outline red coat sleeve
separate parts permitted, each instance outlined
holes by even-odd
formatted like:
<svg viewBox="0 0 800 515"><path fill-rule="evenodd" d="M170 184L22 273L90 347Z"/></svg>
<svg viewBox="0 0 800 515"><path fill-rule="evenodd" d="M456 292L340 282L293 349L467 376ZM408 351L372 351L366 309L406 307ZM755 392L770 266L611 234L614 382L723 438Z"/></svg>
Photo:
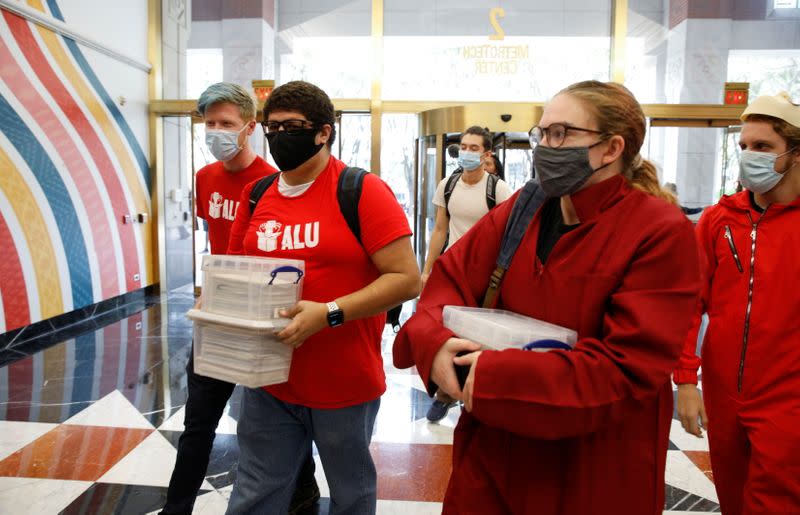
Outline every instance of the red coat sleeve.
<svg viewBox="0 0 800 515"><path fill-rule="evenodd" d="M609 298L603 319L603 339L581 338L572 352L559 351L537 353L515 350L483 352L478 362L473 393L473 415L483 423L528 437L543 439L559 439L589 434L611 423L618 423L633 410L641 409L640 401L654 398L667 383L676 363L693 314L700 285L696 243L689 221L681 220L676 223L664 222L640 243L622 278L620 285Z"/></svg>
<svg viewBox="0 0 800 515"><path fill-rule="evenodd" d="M698 337L703 315L705 313L710 291L711 281L716 269L716 257L714 253L711 226L712 210L707 210L701 217L696 227L695 232L699 249L699 256L702 278L702 288L690 330L686 337L682 353L676 369L673 374L673 381L677 384L698 384L697 372L701 364L701 359L696 353Z"/></svg>
<svg viewBox="0 0 800 515"><path fill-rule="evenodd" d="M240 208L236 210L236 214L230 232L228 247L226 254L235 255L245 255L244 241L249 225L251 216L249 204L249 199L250 193L255 184L259 179L256 180L246 185L242 191L240 199Z"/></svg>
<svg viewBox="0 0 800 515"><path fill-rule="evenodd" d="M437 259L419 301L416 312L403 326L396 338L393 349L393 362L397 368L407 368L416 365L424 384L428 386L429 393L433 394L439 388L429 380L433 359L440 348L454 333L443 326L443 309L444 305L479 306L488 285L489 278L494 268L506 222L514 203L515 195L511 200L501 204L487 214L451 247Z"/></svg>

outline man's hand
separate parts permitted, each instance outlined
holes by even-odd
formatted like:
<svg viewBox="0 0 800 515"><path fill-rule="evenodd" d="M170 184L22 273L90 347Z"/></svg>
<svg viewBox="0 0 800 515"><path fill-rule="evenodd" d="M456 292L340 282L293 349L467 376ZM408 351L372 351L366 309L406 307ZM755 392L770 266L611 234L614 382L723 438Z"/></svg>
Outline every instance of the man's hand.
<svg viewBox="0 0 800 515"><path fill-rule="evenodd" d="M483 351L478 351L462 356L458 356L454 358L454 363L458 365L463 365L470 366L470 370L462 394L465 409L470 413L472 410L472 400L475 378L475 372L477 365L477 361Z"/></svg>
<svg viewBox="0 0 800 515"><path fill-rule="evenodd" d="M322 329L328 326L327 319L328 309L326 304L308 301L301 301L288 310L281 310L278 314L282 317L293 319L284 329L277 333L277 337L285 344L297 348L308 338Z"/></svg>
<svg viewBox="0 0 800 515"><path fill-rule="evenodd" d="M458 400L462 400L462 393L456 376L454 364L454 359L457 353L463 351L472 352L480 349L480 345L468 340L453 337L447 340L439 350L435 356L432 364L430 377L432 381L438 385L440 389L452 397Z"/></svg>
<svg viewBox="0 0 800 515"><path fill-rule="evenodd" d="M677 405L677 412L683 428L687 432L694 435L699 438L703 438L703 429L707 430L708 426L708 421L701 395L695 384L678 384Z"/></svg>

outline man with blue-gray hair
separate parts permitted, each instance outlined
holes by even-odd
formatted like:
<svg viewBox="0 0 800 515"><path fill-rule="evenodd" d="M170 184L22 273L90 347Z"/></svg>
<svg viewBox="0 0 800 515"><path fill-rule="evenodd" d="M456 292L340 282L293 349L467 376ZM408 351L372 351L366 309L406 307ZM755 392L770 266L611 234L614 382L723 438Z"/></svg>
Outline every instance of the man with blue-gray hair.
<svg viewBox="0 0 800 515"><path fill-rule="evenodd" d="M248 184L278 171L255 153L248 141L256 126L256 108L254 100L244 88L234 83L221 82L209 86L198 99L198 111L203 118L208 149L217 160L199 170L196 175L196 216L207 222L211 254L226 254L230 233L243 188ZM207 469L216 429L224 409L234 390L234 384L199 375L194 372L193 359L191 355L187 367L188 396L185 408L184 431L179 440L177 458L168 489L163 515L190 514ZM314 504L319 497L319 490L314 477L314 458L308 458L302 468L292 500L291 514Z"/></svg>

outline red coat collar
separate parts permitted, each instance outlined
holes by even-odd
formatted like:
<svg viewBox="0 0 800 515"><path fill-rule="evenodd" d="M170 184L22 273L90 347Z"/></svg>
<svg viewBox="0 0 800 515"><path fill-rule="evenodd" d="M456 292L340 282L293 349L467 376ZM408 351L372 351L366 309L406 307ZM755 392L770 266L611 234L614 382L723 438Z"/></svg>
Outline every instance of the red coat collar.
<svg viewBox="0 0 800 515"><path fill-rule="evenodd" d="M614 205L628 193L630 192L631 187L627 179L620 175L616 175L603 181L585 188L575 193L570 196L577 215L582 224L596 217L601 213Z"/></svg>
<svg viewBox="0 0 800 515"><path fill-rule="evenodd" d="M719 204L727 208L738 211L758 214L752 206L750 199L750 193L747 189L732 195L725 195L719 200ZM787 204L781 204L775 203L770 205L770 211L780 211L791 208L800 208L800 197Z"/></svg>

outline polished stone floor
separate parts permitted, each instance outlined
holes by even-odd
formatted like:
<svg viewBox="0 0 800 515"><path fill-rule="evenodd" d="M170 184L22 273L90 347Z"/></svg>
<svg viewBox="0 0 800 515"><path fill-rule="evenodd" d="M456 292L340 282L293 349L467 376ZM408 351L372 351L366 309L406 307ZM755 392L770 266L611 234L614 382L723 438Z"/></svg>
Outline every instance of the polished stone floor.
<svg viewBox="0 0 800 515"><path fill-rule="evenodd" d="M106 316L103 327L92 323L86 331L62 341L52 340L0 351L0 514L106 514L143 514L157 511L163 504L176 453L175 447L182 428L186 388L185 367L191 345L191 324L184 314L195 303L192 295L175 293L155 299L149 308L116 321ZM378 514L438 514L450 471L452 435L460 411L454 408L440 424L431 424L424 418L430 402L416 373L391 367L392 333L386 330L383 347L388 386L377 420L372 448L379 474ZM694 513L719 511L710 471L707 442L685 434L674 419L668 457L665 513ZM195 507L195 514L223 514L233 483L238 454L235 432L240 396L237 388L219 426L207 475ZM321 465L316 468L323 498L313 513L327 513L328 491Z"/></svg>

